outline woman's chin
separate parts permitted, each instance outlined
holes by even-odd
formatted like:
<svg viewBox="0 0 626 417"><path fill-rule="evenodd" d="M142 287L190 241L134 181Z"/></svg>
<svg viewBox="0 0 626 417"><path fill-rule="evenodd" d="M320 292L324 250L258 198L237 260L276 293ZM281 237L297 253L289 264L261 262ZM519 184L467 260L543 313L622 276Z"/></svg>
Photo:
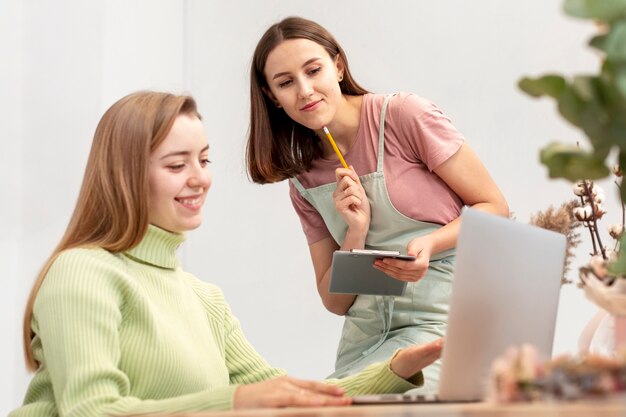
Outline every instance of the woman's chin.
<svg viewBox="0 0 626 417"><path fill-rule="evenodd" d="M202 223L202 221L203 220L199 219L194 221L187 223L189 224L184 225L184 228L183 232L190 231L197 229Z"/></svg>

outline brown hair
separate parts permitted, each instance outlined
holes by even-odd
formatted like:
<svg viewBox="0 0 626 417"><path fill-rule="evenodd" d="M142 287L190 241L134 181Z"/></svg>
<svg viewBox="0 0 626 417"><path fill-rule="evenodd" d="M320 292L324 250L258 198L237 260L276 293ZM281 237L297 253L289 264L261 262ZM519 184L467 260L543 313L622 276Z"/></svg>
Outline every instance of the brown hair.
<svg viewBox="0 0 626 417"><path fill-rule="evenodd" d="M28 369L35 370L39 365L35 359L31 348L33 307L37 294L50 267L60 253L67 249L79 247L100 247L114 253L128 250L140 242L148 227L148 211L149 191L148 178L149 156L166 137L178 115L183 114L200 117L193 97L157 92L143 91L128 95L115 103L105 112L96 128L77 203L64 235L40 272L31 291L24 314L23 337L26 364Z"/></svg>
<svg viewBox="0 0 626 417"><path fill-rule="evenodd" d="M269 97L262 91L269 88L264 74L264 70L268 56L272 50L285 40L292 39L308 39L322 46L332 59L340 59L344 65L343 80L339 82L342 95L361 95L369 92L358 85L350 73L346 54L332 35L324 28L315 22L299 17L288 17L270 27L260 39L254 52L250 74L250 94L251 106L250 123L246 153L248 174L255 183L270 183L285 180L311 168L312 160L322 155L318 138L312 130L293 121L282 108L277 108Z"/></svg>

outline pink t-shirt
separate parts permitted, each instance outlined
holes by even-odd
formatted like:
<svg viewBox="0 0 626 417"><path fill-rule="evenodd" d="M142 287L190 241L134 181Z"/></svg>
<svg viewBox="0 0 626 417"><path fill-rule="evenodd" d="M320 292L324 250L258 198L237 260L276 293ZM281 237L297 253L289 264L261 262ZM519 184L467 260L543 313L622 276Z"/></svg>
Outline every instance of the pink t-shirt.
<svg viewBox="0 0 626 417"><path fill-rule="evenodd" d="M445 225L458 217L463 204L459 197L432 171L458 151L464 140L462 134L455 129L449 120L436 105L418 96L408 93L399 93L390 100L385 117L384 171L388 193L392 204L402 214L412 219ZM360 123L355 141L344 157L349 165L353 166L360 176L376 171L380 114L385 95L379 94L365 94L362 101ZM308 243L312 244L331 235L318 211L304 198L290 181L290 197L301 222ZM335 169L339 167L338 159L317 158L313 161L311 170L296 176L305 188L312 188L335 181Z"/></svg>

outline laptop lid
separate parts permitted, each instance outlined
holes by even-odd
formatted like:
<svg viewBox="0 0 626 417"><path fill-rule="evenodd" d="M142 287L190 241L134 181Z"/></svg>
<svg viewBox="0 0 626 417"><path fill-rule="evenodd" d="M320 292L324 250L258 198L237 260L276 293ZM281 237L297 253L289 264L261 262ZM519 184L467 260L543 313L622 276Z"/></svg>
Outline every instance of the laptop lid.
<svg viewBox="0 0 626 417"><path fill-rule="evenodd" d="M508 347L528 343L533 345L547 357L551 355L566 248L566 239L564 235L513 220L466 208L462 214L461 228L457 244L455 273L450 305L449 319L444 348L442 354L442 364L438 394L440 401L466 401L482 399L493 360L504 353Z"/></svg>

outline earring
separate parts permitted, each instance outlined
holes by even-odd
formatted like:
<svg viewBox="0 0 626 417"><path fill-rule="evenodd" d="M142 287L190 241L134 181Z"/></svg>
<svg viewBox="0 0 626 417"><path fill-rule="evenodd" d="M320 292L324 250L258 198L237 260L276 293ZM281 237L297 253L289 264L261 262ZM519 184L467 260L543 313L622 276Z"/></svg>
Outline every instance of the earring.
<svg viewBox="0 0 626 417"><path fill-rule="evenodd" d="M343 79L343 75L340 75L338 79L338 80L340 83Z"/></svg>
<svg viewBox="0 0 626 417"><path fill-rule="evenodd" d="M275 100L277 101L274 101L274 103L277 108L281 108L282 107L279 102L280 101Z"/></svg>

